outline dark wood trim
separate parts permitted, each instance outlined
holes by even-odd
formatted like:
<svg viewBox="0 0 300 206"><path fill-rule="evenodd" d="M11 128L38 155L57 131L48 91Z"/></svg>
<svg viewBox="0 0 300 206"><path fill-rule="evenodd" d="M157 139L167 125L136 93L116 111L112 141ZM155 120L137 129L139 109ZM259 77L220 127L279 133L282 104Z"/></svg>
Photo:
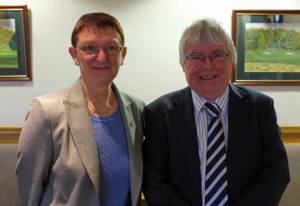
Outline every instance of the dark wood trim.
<svg viewBox="0 0 300 206"><path fill-rule="evenodd" d="M19 135L20 135L21 127L0 127L0 143L17 143ZM286 143L300 143L300 126L281 126L282 137L285 144Z"/></svg>

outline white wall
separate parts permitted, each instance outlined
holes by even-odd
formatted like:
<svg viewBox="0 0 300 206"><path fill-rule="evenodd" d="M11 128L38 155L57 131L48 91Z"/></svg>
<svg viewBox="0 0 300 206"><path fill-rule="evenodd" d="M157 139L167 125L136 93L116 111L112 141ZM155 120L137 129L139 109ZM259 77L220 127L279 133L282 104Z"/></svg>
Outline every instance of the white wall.
<svg viewBox="0 0 300 206"><path fill-rule="evenodd" d="M143 99L148 103L157 97L169 91L180 89L186 85L184 75L178 62L178 42L184 28L198 18L205 17L213 17L223 24L227 31L231 34L231 14L233 9L300 9L300 0L229 0L225 1L215 0L204 1L198 0L26 0L0 0L0 5L18 5L27 4L30 10L31 41L33 82L0 82L0 96L1 100L0 113L0 126L19 126L23 124L27 109L33 97L63 88L69 85L78 78L79 70L72 62L67 50L70 44L70 37L73 26L79 17L86 12L102 11L110 13L119 19L124 28L128 52L127 57L116 82L121 89ZM300 86L268 86L263 87L252 87L274 97L279 125L300 125Z"/></svg>

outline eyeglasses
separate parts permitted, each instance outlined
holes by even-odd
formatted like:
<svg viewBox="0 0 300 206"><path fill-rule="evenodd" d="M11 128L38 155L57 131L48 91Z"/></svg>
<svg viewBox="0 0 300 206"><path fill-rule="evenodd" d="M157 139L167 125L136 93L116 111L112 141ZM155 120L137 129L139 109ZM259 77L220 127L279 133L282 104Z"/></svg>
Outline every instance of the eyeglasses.
<svg viewBox="0 0 300 206"><path fill-rule="evenodd" d="M103 49L106 55L113 56L117 55L122 50L122 46L117 45L119 44L114 43L110 43L103 46L98 45L94 44L89 44L78 46L75 48L78 49L85 55L95 55L99 53L100 49Z"/></svg>
<svg viewBox="0 0 300 206"><path fill-rule="evenodd" d="M223 66L226 62L226 60L229 55L229 54L222 51L212 52L209 56L205 56L204 54L198 53L191 54L186 56L185 59L187 61L194 65L201 66L202 66L205 64L207 57L213 65L218 66Z"/></svg>

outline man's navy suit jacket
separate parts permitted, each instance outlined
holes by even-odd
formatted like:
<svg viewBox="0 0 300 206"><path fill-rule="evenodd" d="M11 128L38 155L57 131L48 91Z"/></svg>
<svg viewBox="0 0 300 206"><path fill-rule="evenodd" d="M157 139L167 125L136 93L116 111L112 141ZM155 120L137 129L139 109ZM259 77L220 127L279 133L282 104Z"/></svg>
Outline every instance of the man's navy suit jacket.
<svg viewBox="0 0 300 206"><path fill-rule="evenodd" d="M228 173L228 183L229 205L248 206L270 206L277 205L290 179L286 152L282 143L272 99L264 94L239 86L231 84L229 87L228 118L227 165ZM200 163L193 105L190 88L187 88L165 95L154 101L145 108L145 139L143 144L144 166L143 192L150 206L202 206Z"/></svg>

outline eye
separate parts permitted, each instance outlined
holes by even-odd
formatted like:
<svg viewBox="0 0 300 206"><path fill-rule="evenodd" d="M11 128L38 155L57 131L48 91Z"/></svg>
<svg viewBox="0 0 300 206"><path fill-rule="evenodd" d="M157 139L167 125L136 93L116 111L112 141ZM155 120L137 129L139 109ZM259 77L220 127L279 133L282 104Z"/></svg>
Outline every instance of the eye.
<svg viewBox="0 0 300 206"><path fill-rule="evenodd" d="M211 58L222 58L226 55L222 52L216 52L211 54Z"/></svg>
<svg viewBox="0 0 300 206"><path fill-rule="evenodd" d="M105 46L104 45L104 50L107 52L116 52L120 50L120 47L116 44L109 44Z"/></svg>
<svg viewBox="0 0 300 206"><path fill-rule="evenodd" d="M195 54L187 56L187 58L188 60L205 61L205 57L206 58L204 55L198 54Z"/></svg>
<svg viewBox="0 0 300 206"><path fill-rule="evenodd" d="M195 60L205 61L206 57L203 55L195 55Z"/></svg>
<svg viewBox="0 0 300 206"><path fill-rule="evenodd" d="M96 45L85 45L81 47L81 50L85 52L92 53L94 53L98 51L98 46Z"/></svg>

